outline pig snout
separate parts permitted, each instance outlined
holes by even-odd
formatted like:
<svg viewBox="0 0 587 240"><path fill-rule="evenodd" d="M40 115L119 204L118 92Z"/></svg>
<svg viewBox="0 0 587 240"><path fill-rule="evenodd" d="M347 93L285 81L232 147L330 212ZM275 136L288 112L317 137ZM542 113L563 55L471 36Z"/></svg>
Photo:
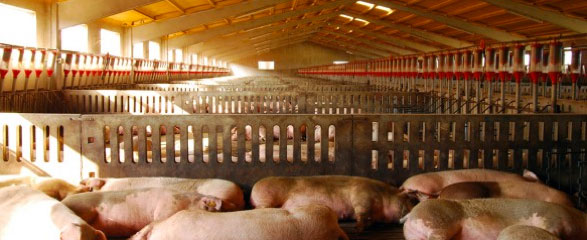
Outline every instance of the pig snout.
<svg viewBox="0 0 587 240"><path fill-rule="evenodd" d="M217 212L221 211L222 207L222 200L217 198L208 196L205 196L201 198L199 202L199 209L211 212Z"/></svg>
<svg viewBox="0 0 587 240"><path fill-rule="evenodd" d="M85 179L80 182L81 185L89 188L90 191L99 190L106 184L106 181L102 179L94 178L87 178L89 179Z"/></svg>

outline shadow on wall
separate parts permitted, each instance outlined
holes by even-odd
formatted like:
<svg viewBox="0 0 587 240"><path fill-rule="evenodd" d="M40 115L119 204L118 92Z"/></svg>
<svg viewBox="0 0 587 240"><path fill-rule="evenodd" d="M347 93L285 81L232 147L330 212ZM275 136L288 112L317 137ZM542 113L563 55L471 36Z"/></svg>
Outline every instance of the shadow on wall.
<svg viewBox="0 0 587 240"><path fill-rule="evenodd" d="M231 68L234 77L239 77L262 76L276 76L280 77L295 76L296 74L296 70L259 70L258 68L247 66L232 63L230 68Z"/></svg>

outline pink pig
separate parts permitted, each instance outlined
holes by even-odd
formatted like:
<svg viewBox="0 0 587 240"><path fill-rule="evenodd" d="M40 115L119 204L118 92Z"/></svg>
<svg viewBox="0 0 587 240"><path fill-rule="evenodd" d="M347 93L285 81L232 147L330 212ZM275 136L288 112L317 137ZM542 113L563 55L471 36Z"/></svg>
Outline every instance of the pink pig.
<svg viewBox="0 0 587 240"><path fill-rule="evenodd" d="M404 219L404 235L407 240L424 240L428 239L443 240L456 239L469 240L490 240L497 239L498 235L508 226L519 225L527 225L541 228L563 239L574 240L586 239L587 233L587 214L576 209L561 205L541 201L521 199L492 199L452 200L432 199L419 203Z"/></svg>
<svg viewBox="0 0 587 240"><path fill-rule="evenodd" d="M397 189L383 182L367 178L346 176L311 176L309 177L269 177L261 180L254 185L251 194L251 204L256 208L273 208L278 207L286 209L292 209L298 206L320 204L330 207L342 219L352 219L357 220L357 228L361 230L372 222L396 222L408 212L413 206L407 195L399 193Z"/></svg>
<svg viewBox="0 0 587 240"><path fill-rule="evenodd" d="M130 240L237 240L304 240L310 239L315 240L348 240L347 234L339 227L336 214L327 207L320 205L307 205L288 210L280 209L257 209L237 212L217 213L211 213L203 211L191 210L182 211L165 220L153 223L149 225L133 236Z"/></svg>
<svg viewBox="0 0 587 240"><path fill-rule="evenodd" d="M11 186L0 188L0 239L5 240L23 240L27 239L60 240L106 240L104 233L93 228L63 204L41 192L26 186Z"/></svg>
<svg viewBox="0 0 587 240"><path fill-rule="evenodd" d="M113 191L95 192L73 195L61 201L79 216L94 227L102 231L109 237L126 237L130 236L149 224L154 221L165 219L182 210L191 209L200 209L210 211L219 211L223 202L217 198L205 196L197 193L192 193L180 192L176 190L160 188L146 188L133 190Z"/></svg>
<svg viewBox="0 0 587 240"><path fill-rule="evenodd" d="M130 190L144 188L166 188L184 192L196 192L201 194L218 198L222 200L222 211L233 211L242 210L245 204L243 192L241 188L233 182L221 179L193 179L183 178L161 177L136 177L132 178L90 178L82 181L83 185L93 188L94 191L109 191Z"/></svg>
<svg viewBox="0 0 587 240"><path fill-rule="evenodd" d="M465 182L453 184L448 186L442 190L439 196L440 199L461 199L484 198L503 198L526 199L531 199L538 200L560 204L572 207L574 206L568 195L563 192L548 186L539 182L521 181L504 181L502 182Z"/></svg>
<svg viewBox="0 0 587 240"><path fill-rule="evenodd" d="M523 176L511 173L493 170L481 169L463 169L461 170L456 170L425 173L410 177L401 185L400 190L410 193L417 194L418 198L422 201L429 198L435 198L440 194L441 190L450 185L462 182L476 182L499 181L539 181L535 174L529 171L525 171Z"/></svg>

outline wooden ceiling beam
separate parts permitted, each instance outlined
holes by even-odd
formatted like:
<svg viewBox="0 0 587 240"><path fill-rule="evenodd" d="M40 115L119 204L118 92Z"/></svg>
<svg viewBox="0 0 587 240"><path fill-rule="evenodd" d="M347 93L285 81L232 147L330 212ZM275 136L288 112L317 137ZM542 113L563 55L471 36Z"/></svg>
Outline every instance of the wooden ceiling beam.
<svg viewBox="0 0 587 240"><path fill-rule="evenodd" d="M283 47L300 43L304 42L308 40L308 36L294 41L288 41L276 43L271 44L264 46L260 49L248 50L238 53L240 52L230 53L229 55L223 56L222 55L222 59L226 59L228 61L233 62L236 60L252 55L258 54Z"/></svg>
<svg viewBox="0 0 587 240"><path fill-rule="evenodd" d="M242 59L249 56L262 54L268 52L272 50L291 45L302 43L307 41L309 39L305 39L298 41L294 42L284 43L279 45L273 46L269 46L266 48L259 51L240 53L240 54L229 57L227 61L234 62L237 60Z"/></svg>
<svg viewBox="0 0 587 240"><path fill-rule="evenodd" d="M271 41L280 40L284 40L296 38L301 36L305 36L317 32L317 29L304 29L306 30L290 35L273 35L266 38L259 39L255 41L246 42L242 42L225 46L221 48L211 49L203 51L202 50L202 54L207 55L215 55L228 50L235 49L241 49L266 43Z"/></svg>
<svg viewBox="0 0 587 240"><path fill-rule="evenodd" d="M301 37L306 37L316 32L317 31L309 31L311 32L306 32L298 34L294 36L286 37L281 36L281 37L277 36L267 40L258 41L252 44L241 44L229 47L218 51L210 52L209 51L209 55L223 55L227 53L228 52L241 51L252 48L257 48L258 46L277 41L291 41L295 39L297 39Z"/></svg>
<svg viewBox="0 0 587 240"><path fill-rule="evenodd" d="M349 51L356 51L360 52L364 54L367 54L379 57L389 57L389 54L385 52L373 50L369 48L359 48L356 46L343 43L335 39L330 38L326 38L319 36L314 35L312 39L316 39L320 41L332 44L340 47Z"/></svg>
<svg viewBox="0 0 587 240"><path fill-rule="evenodd" d="M185 11L185 10L180 7L179 4L178 4L173 0L166 0L164 1L171 5L177 10L181 12L183 14L187 13Z"/></svg>
<svg viewBox="0 0 587 240"><path fill-rule="evenodd" d="M387 44L380 43L363 38L353 36L347 33L341 33L334 31L326 30L322 31L342 38L348 38L362 43L370 46L374 48L376 48L387 51L395 55L406 55L415 54L416 52Z"/></svg>
<svg viewBox="0 0 587 240"><path fill-rule="evenodd" d="M363 19L372 23L376 25L380 25L385 27L394 29L399 31L404 32L416 37L429 41L435 42L455 48L458 48L472 46L473 44L468 42L438 34L422 30L408 26L404 25L391 23L391 22L366 16L356 14L346 11L348 12L343 13L352 17L357 17Z"/></svg>
<svg viewBox="0 0 587 240"><path fill-rule="evenodd" d="M326 43L324 43L316 39L310 39L310 42L317 44L323 47L329 48L335 50L345 52L343 53L359 56L370 59L376 59L381 57L379 56L367 53L359 52L360 51L351 50L340 47L337 45L330 44Z"/></svg>
<svg viewBox="0 0 587 240"><path fill-rule="evenodd" d="M580 19L567 16L563 14L551 11L546 10L533 6L521 3L516 1L510 0L482 0L486 2L504 9L517 15L526 17L532 20L536 19L556 25L560 27L574 31L580 33L587 33L587 21Z"/></svg>
<svg viewBox="0 0 587 240"><path fill-rule="evenodd" d="M155 21L155 18L145 13L140 10L136 9L133 9L133 11L138 13L139 14L152 21Z"/></svg>
<svg viewBox="0 0 587 240"><path fill-rule="evenodd" d="M183 47L203 42L218 36L240 31L246 29L250 29L285 20L292 17L300 16L306 13L313 12L318 12L326 9L330 9L354 3L356 0L338 0L319 5L300 9L257 19L216 28L206 31L199 32L196 34L185 35L175 38L169 40L169 45L175 47Z"/></svg>
<svg viewBox="0 0 587 240"><path fill-rule="evenodd" d="M287 2L290 0L253 0L227 6L220 8L215 8L189 14L159 22L156 22L140 26L134 28L133 31L134 42L139 42L162 37L174 33L179 32L208 23L221 20L230 17L255 10L269 7L279 3Z"/></svg>
<svg viewBox="0 0 587 240"><path fill-rule="evenodd" d="M384 34L371 31L365 29L347 25L337 24L332 24L332 26L337 27L346 30L351 30L355 32L379 39L379 40L384 41L391 43L400 47L405 47L415 49L422 52L429 52L438 51L439 49L431 46L399 38L394 37Z"/></svg>
<svg viewBox="0 0 587 240"><path fill-rule="evenodd" d="M245 33L236 34L228 38L222 37L204 42L205 48L217 48L229 45L237 44L248 40L254 38L260 37L298 25L310 23L316 23L312 27L318 28L323 26L326 24L324 21L332 18L338 16L338 13L330 13L307 19L293 21L285 24L276 25L244 32Z"/></svg>
<svg viewBox="0 0 587 240"><path fill-rule="evenodd" d="M158 2L161 0L134 0L130 1L110 0L70 0L68 1L61 1L57 3L58 5L59 27L61 29L81 24L87 23L110 16L120 13L135 9L139 7Z"/></svg>
<svg viewBox="0 0 587 240"><path fill-rule="evenodd" d="M413 6L409 7L394 2L383 0L370 0L371 3L383 6L417 15L421 17L428 18L447 25L458 30L462 30L466 32L476 34L491 39L504 42L509 41L524 40L527 38L519 34L510 33L502 30L487 26L466 21L462 19L446 15L433 11L417 8Z"/></svg>
<svg viewBox="0 0 587 240"><path fill-rule="evenodd" d="M208 2L210 6L215 7L216 7L216 4L212 1L214 0L207 0L207 2Z"/></svg>

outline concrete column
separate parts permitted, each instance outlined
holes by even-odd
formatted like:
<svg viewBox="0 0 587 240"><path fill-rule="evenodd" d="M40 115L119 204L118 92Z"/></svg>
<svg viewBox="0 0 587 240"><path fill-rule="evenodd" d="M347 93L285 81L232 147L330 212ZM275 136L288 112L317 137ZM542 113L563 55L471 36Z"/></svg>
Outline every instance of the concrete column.
<svg viewBox="0 0 587 240"><path fill-rule="evenodd" d="M101 36L100 31L101 29L99 25L95 22L91 23L87 23L88 32L88 52L92 54L101 54Z"/></svg>
<svg viewBox="0 0 587 240"><path fill-rule="evenodd" d="M143 43L143 47L142 51L143 53L143 57L144 59L148 59L150 58L149 47L149 41L144 41Z"/></svg>

